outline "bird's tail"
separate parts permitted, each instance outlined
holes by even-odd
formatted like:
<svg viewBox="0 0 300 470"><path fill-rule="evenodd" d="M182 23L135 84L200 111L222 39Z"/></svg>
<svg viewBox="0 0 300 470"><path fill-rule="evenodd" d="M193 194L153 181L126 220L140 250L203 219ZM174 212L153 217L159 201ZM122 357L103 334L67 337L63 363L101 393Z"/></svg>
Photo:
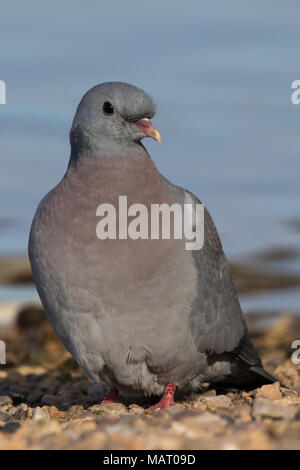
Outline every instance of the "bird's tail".
<svg viewBox="0 0 300 470"><path fill-rule="evenodd" d="M269 384L279 381L279 380L274 377L266 371L261 367L257 366L251 366L250 369L253 372L257 375L258 382L262 385Z"/></svg>
<svg viewBox="0 0 300 470"><path fill-rule="evenodd" d="M247 332L239 345L232 353L235 358L246 365L249 373L249 371L251 372L250 377L247 373L247 379L254 383L258 386L269 384L276 382L280 382L277 378L268 373L263 367L261 360L258 353L249 338L248 334ZM281 387L285 384L280 383Z"/></svg>

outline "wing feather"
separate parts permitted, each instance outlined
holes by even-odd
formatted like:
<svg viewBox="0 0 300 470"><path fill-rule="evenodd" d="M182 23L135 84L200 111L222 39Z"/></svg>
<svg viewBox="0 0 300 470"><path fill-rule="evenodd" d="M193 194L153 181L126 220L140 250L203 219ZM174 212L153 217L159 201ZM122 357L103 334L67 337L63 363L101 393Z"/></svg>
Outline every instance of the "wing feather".
<svg viewBox="0 0 300 470"><path fill-rule="evenodd" d="M204 244L201 250L195 250L191 252L196 266L198 278L198 289L196 298L193 303L190 318L192 335L200 351L220 354L224 352L231 352L238 346L247 331L247 327L242 312L236 291L233 282L229 264L224 254L222 246L215 226L209 213L205 207L204 218ZM192 199L194 204L201 203L194 195L185 190L185 195Z"/></svg>

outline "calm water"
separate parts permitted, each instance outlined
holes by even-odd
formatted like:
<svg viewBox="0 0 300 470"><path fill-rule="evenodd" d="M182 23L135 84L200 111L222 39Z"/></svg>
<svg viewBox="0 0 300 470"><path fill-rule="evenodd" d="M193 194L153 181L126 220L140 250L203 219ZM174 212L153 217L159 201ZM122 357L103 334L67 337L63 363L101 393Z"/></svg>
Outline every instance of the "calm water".
<svg viewBox="0 0 300 470"><path fill-rule="evenodd" d="M299 233L288 222L300 216L299 180L300 168L300 107L291 103L291 82L300 78L299 31L300 0L278 0L243 2L236 0L200 2L154 1L149 4L140 1L92 2L57 0L14 2L2 0L0 22L0 78L7 84L7 105L0 105L0 255L25 253L30 222L37 204L45 193L55 185L65 171L69 155L68 132L78 101L86 90L97 83L109 80L125 81L138 85L152 94L159 106L155 124L164 139L162 145L146 141L148 149L162 173L175 183L189 188L207 205L219 229L225 251L230 258L245 259L254 253L272 247L299 246ZM292 292L241 298L244 306L299 308L300 302L299 289ZM3 298L32 297L33 290L1 289L0 294ZM279 265L278 270L300 273L300 261L296 258Z"/></svg>

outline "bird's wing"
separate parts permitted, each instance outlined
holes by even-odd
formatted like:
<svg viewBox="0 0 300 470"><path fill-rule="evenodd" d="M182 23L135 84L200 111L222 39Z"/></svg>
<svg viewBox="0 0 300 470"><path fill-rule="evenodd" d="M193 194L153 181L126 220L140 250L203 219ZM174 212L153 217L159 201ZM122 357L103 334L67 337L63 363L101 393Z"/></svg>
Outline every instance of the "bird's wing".
<svg viewBox="0 0 300 470"><path fill-rule="evenodd" d="M225 256L222 247L217 231L209 212L205 208L204 215L204 244L201 250L192 250L192 254L197 271L198 281L198 286L197 295L192 306L190 319L192 335L199 351L219 354L225 352L230 352L237 348L247 333L247 327L241 309L236 291L234 286L228 261ZM195 204L200 204L200 201L192 194L184 189L185 201L188 197Z"/></svg>

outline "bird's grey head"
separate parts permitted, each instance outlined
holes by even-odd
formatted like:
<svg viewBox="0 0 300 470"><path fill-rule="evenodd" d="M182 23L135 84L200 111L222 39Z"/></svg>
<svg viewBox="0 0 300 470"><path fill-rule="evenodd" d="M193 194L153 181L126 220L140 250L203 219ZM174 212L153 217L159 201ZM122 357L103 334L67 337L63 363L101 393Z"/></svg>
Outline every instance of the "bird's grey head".
<svg viewBox="0 0 300 470"><path fill-rule="evenodd" d="M152 126L150 119L154 116L156 109L155 104L151 96L142 90L130 84L119 82L107 82L95 86L86 93L79 104L74 118L70 134L71 150L71 160L87 154L96 156L100 155L110 156L108 153L120 154L126 147L139 144L142 138L149 136L161 142L160 136L157 130Z"/></svg>

